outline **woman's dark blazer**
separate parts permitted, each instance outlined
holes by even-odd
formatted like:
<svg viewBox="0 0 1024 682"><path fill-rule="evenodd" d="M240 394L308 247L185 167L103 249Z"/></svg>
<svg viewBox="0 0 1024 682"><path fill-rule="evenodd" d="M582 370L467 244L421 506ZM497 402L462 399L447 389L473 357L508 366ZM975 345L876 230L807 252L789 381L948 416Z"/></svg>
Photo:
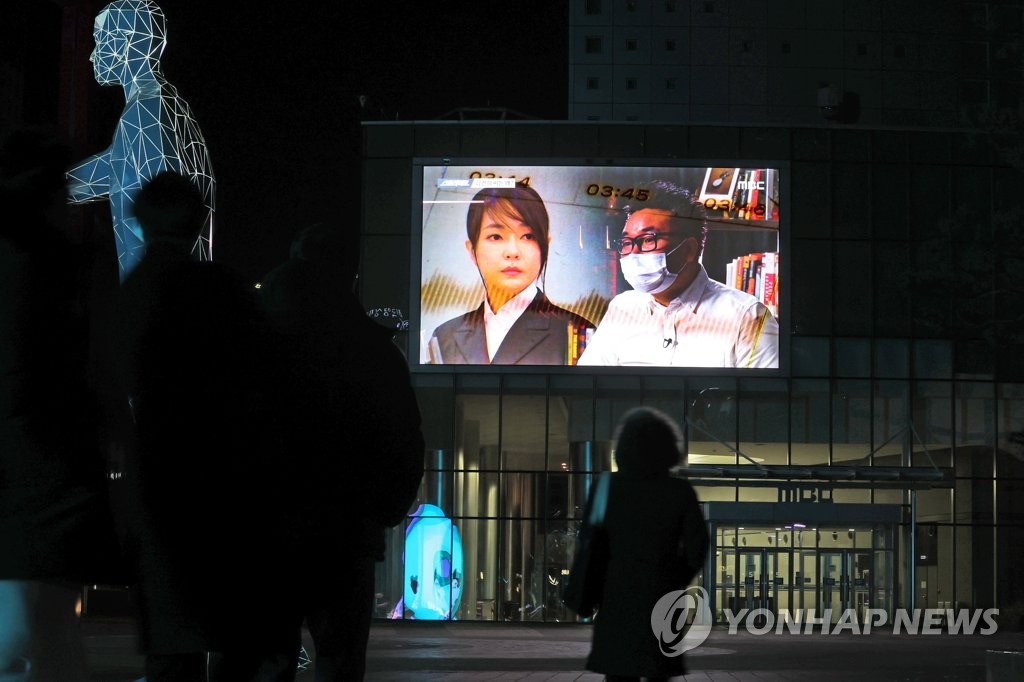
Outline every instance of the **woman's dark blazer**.
<svg viewBox="0 0 1024 682"><path fill-rule="evenodd" d="M443 364L548 365L568 365L568 333L569 325L593 328L593 324L584 318L551 303L542 291L538 291L534 299L510 329L491 362L488 358L483 303L476 309L442 324L433 332L439 346Z"/></svg>

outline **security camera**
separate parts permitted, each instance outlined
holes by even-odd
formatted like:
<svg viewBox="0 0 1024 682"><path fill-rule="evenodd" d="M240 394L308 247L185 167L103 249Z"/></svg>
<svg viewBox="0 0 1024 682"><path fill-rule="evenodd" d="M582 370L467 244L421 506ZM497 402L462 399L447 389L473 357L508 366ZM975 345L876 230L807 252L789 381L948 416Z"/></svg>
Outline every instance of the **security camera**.
<svg viewBox="0 0 1024 682"><path fill-rule="evenodd" d="M859 95L855 92L844 91L830 83L820 82L817 93L817 103L820 113L826 120L841 123L854 123L859 116L860 108Z"/></svg>
<svg viewBox="0 0 1024 682"><path fill-rule="evenodd" d="M830 121L838 118L842 102L842 94L836 86L827 83L823 83L819 85L817 96L818 107L823 117Z"/></svg>

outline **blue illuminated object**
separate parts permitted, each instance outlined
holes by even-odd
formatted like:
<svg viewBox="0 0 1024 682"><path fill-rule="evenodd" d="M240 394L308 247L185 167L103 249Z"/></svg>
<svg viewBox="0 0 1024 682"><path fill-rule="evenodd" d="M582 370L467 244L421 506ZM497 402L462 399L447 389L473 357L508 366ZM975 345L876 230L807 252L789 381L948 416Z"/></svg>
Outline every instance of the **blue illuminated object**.
<svg viewBox="0 0 1024 682"><path fill-rule="evenodd" d="M202 260L211 260L212 249L215 180L206 144L189 106L162 74L159 60L166 44L166 22L162 11L152 0L116 0L105 7L96 17L93 32L96 45L90 57L97 82L102 85L121 85L125 92L126 102L109 148L82 161L67 173L69 199L73 204L109 199L118 257L119 277L122 282L142 258L145 248L144 237L131 209L135 195L144 183L161 171L170 170L189 176L202 191L208 212L205 224L193 246L193 255Z"/></svg>
<svg viewBox="0 0 1024 682"><path fill-rule="evenodd" d="M458 530L438 506L422 503L413 515L413 519L406 530L404 558L404 586L403 603L396 610L396 615L423 620L452 620L457 610L462 596L463 574L463 548Z"/></svg>

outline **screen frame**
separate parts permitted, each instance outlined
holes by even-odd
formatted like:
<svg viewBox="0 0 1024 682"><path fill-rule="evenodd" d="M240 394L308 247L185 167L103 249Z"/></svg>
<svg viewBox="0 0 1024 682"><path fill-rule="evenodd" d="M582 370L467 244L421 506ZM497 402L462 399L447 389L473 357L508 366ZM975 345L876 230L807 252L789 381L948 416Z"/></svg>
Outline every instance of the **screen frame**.
<svg viewBox="0 0 1024 682"><path fill-rule="evenodd" d="M580 157L417 156L411 162L410 248L409 261L409 296L408 363L412 373L445 374L531 374L603 376L613 375L647 376L714 376L740 378L745 377L788 377L791 373L791 321L792 317L791 274L791 200L790 193L791 163L787 160L759 157L736 157L637 158L633 157L596 159ZM647 168L769 168L778 170L779 204L778 248L782 257L779 266L779 278L783 284L778 293L780 309L787 312L785 324L779 324L779 367L763 368L657 366L615 366L435 364L420 363L421 351L423 227L424 168L438 166L462 167L467 166L498 167L516 166L598 168L630 167Z"/></svg>

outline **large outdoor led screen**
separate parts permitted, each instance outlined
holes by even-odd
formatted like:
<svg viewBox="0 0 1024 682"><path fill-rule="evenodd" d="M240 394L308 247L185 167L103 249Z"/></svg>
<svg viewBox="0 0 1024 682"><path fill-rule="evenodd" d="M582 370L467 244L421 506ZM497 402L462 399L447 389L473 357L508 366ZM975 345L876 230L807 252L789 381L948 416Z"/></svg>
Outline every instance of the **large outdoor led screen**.
<svg viewBox="0 0 1024 682"><path fill-rule="evenodd" d="M457 366L465 365L724 368L757 371L779 369L786 263L780 229L785 171L779 163L660 166L606 166L470 163L451 165L422 163L415 167L422 172L422 231L412 266L419 294L411 323L419 365Z"/></svg>

